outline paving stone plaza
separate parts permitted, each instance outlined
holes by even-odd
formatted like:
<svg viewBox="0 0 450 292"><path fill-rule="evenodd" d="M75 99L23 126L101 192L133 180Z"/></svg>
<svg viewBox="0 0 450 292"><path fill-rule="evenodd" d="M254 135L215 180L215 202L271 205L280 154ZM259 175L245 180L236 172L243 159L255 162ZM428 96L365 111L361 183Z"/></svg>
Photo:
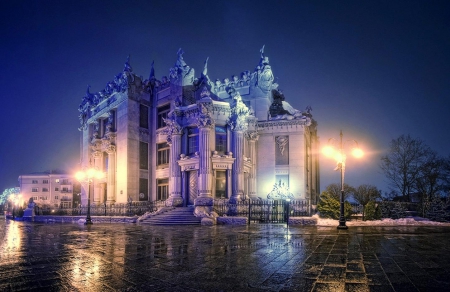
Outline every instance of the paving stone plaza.
<svg viewBox="0 0 450 292"><path fill-rule="evenodd" d="M0 218L0 291L450 291L450 227L425 226L351 227L347 230L338 230L334 227L305 227L270 224L255 224L244 226L157 226L130 224L95 224L91 226L69 223L54 223L16 222Z"/></svg>

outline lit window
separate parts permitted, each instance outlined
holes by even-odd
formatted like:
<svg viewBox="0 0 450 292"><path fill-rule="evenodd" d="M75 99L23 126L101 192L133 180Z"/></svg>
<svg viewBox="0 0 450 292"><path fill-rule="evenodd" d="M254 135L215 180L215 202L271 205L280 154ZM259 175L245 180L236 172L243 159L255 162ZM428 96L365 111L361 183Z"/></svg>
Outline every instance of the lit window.
<svg viewBox="0 0 450 292"><path fill-rule="evenodd" d="M58 179L56 179L55 182L58 183L61 181Z"/></svg>
<svg viewBox="0 0 450 292"><path fill-rule="evenodd" d="M189 155L192 155L199 150L198 143L198 128L189 128L188 131L188 151L187 151Z"/></svg>
<svg viewBox="0 0 450 292"><path fill-rule="evenodd" d="M157 200L166 200L168 197L169 190L168 187L168 181L169 181L166 177L166 179L158 179L157 182Z"/></svg>
<svg viewBox="0 0 450 292"><path fill-rule="evenodd" d="M216 173L216 192L215 197L218 198L226 198L226 171L222 170L217 170Z"/></svg>
<svg viewBox="0 0 450 292"><path fill-rule="evenodd" d="M159 143L161 144L157 144L157 166L164 165L169 163L169 159L170 147L168 144L169 143Z"/></svg>
<svg viewBox="0 0 450 292"><path fill-rule="evenodd" d="M221 152L226 152L227 150L227 132L225 127L216 126L215 128L216 138L216 151Z"/></svg>

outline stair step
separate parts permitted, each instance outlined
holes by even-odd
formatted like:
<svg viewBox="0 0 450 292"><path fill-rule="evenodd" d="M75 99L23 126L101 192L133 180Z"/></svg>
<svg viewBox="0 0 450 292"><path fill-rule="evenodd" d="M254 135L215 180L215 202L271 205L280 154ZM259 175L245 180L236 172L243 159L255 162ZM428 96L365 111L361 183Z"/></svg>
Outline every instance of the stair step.
<svg viewBox="0 0 450 292"><path fill-rule="evenodd" d="M155 215L145 219L141 221L141 223L153 225L200 225L201 221L201 218L195 217L193 214L195 208L192 205L187 207L179 207L160 214Z"/></svg>

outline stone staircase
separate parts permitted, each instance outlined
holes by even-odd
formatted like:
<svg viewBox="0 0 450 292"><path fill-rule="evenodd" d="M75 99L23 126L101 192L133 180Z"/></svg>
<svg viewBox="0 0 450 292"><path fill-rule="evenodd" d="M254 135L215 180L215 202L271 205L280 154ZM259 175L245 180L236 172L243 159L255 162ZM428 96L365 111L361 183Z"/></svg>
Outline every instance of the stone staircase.
<svg viewBox="0 0 450 292"><path fill-rule="evenodd" d="M194 211L194 206L189 206L187 207L177 207L172 210L165 212L161 214L157 214L140 221L141 224L158 225L201 225L201 218L196 217L193 215Z"/></svg>

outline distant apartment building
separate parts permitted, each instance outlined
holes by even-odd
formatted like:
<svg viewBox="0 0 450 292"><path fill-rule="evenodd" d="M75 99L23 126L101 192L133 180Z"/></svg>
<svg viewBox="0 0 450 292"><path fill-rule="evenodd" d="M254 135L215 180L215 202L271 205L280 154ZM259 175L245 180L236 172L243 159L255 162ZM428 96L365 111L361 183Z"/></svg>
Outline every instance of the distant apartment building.
<svg viewBox="0 0 450 292"><path fill-rule="evenodd" d="M20 175L18 179L19 180L20 192L24 203L27 204L30 198L33 198L34 202L39 206L45 206L59 208L72 208L74 205L74 187L77 188L77 183L71 175L58 173L46 172L36 173Z"/></svg>

